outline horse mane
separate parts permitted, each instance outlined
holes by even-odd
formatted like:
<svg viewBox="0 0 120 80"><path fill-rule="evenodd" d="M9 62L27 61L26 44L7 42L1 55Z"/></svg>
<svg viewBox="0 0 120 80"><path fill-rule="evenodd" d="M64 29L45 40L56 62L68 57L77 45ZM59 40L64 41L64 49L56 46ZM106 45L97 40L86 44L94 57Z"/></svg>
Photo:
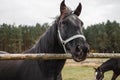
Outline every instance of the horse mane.
<svg viewBox="0 0 120 80"><path fill-rule="evenodd" d="M56 20L53 22L52 26L50 26L42 36L41 36L33 47L26 51L24 52L26 53L30 53L28 52L35 53L55 53L59 52L60 53L64 53L63 47L60 46L62 46L59 42L57 35L57 31L58 27L57 29L59 23L60 17L59 15L57 18L56 16ZM64 18L72 14L73 11L69 8L67 8L67 11L64 17ZM59 44L61 45L58 45Z"/></svg>
<svg viewBox="0 0 120 80"><path fill-rule="evenodd" d="M57 18L52 25L52 26L49 27L44 34L40 37L36 43L36 44L33 45L33 47L26 51L24 52L27 53L54 53L59 52L63 53L64 51L63 50L61 51L62 50L58 48L63 48L61 47L57 44L61 44L57 41L59 41L57 35L57 22L59 18ZM57 50L59 51L55 51L55 49Z"/></svg>

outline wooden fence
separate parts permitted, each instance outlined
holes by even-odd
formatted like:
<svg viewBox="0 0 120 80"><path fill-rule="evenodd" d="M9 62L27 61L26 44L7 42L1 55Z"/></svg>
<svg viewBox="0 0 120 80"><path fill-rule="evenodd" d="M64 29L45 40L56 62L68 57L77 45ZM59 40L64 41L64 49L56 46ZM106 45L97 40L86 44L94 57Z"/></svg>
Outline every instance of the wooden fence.
<svg viewBox="0 0 120 80"><path fill-rule="evenodd" d="M54 54L40 53L35 54L31 53L27 54L21 54L23 53L19 54L21 53L18 53L14 54L0 54L0 60L27 60L25 59L31 60L35 60L40 59L44 60L53 59L71 59L72 58L71 54ZM90 55L89 53L87 57L90 58L120 58L120 53L113 53L115 54L111 53L90 53Z"/></svg>

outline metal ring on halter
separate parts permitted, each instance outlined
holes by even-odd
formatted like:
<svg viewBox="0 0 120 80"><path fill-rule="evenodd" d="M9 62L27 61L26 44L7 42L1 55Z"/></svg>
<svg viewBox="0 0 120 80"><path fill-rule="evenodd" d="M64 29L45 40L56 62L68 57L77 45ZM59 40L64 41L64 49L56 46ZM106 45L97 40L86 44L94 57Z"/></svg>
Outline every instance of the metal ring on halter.
<svg viewBox="0 0 120 80"><path fill-rule="evenodd" d="M63 40L60 33L59 28L58 29L58 35L64 49L65 53L67 53L67 51L65 47L66 44L71 41L77 38L84 38L82 39L86 40L85 36L80 34L75 35L65 40ZM59 26L58 25L58 27L59 27Z"/></svg>

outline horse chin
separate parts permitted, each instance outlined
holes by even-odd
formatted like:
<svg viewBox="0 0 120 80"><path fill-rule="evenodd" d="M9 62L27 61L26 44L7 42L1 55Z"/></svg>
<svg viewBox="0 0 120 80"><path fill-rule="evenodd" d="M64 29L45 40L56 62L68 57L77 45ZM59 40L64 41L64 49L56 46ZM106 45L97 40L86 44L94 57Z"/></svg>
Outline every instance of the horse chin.
<svg viewBox="0 0 120 80"><path fill-rule="evenodd" d="M79 62L84 61L81 59L73 57L73 59L74 61Z"/></svg>
<svg viewBox="0 0 120 80"><path fill-rule="evenodd" d="M88 53L84 53L83 52L79 53L79 55L73 55L72 53L72 57L74 61L79 62L84 61L86 59L87 55L86 54ZM77 54L78 54L78 53L77 52Z"/></svg>

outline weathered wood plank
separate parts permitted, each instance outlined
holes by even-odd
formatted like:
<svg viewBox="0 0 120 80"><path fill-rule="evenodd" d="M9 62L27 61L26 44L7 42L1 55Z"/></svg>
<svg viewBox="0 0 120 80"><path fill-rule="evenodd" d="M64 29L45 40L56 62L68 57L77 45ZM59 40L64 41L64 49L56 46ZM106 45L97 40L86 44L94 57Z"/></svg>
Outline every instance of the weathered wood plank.
<svg viewBox="0 0 120 80"><path fill-rule="evenodd" d="M43 53L39 53L35 54L30 53L28 54L23 54L18 53L14 54L0 54L0 60L28 60L26 59L31 60L36 60L40 59L44 60L51 59L71 59L72 58L71 54L49 54L45 53L47 54ZM88 58L120 58L120 54L118 53L113 54L107 53L90 53L89 55L88 53Z"/></svg>

